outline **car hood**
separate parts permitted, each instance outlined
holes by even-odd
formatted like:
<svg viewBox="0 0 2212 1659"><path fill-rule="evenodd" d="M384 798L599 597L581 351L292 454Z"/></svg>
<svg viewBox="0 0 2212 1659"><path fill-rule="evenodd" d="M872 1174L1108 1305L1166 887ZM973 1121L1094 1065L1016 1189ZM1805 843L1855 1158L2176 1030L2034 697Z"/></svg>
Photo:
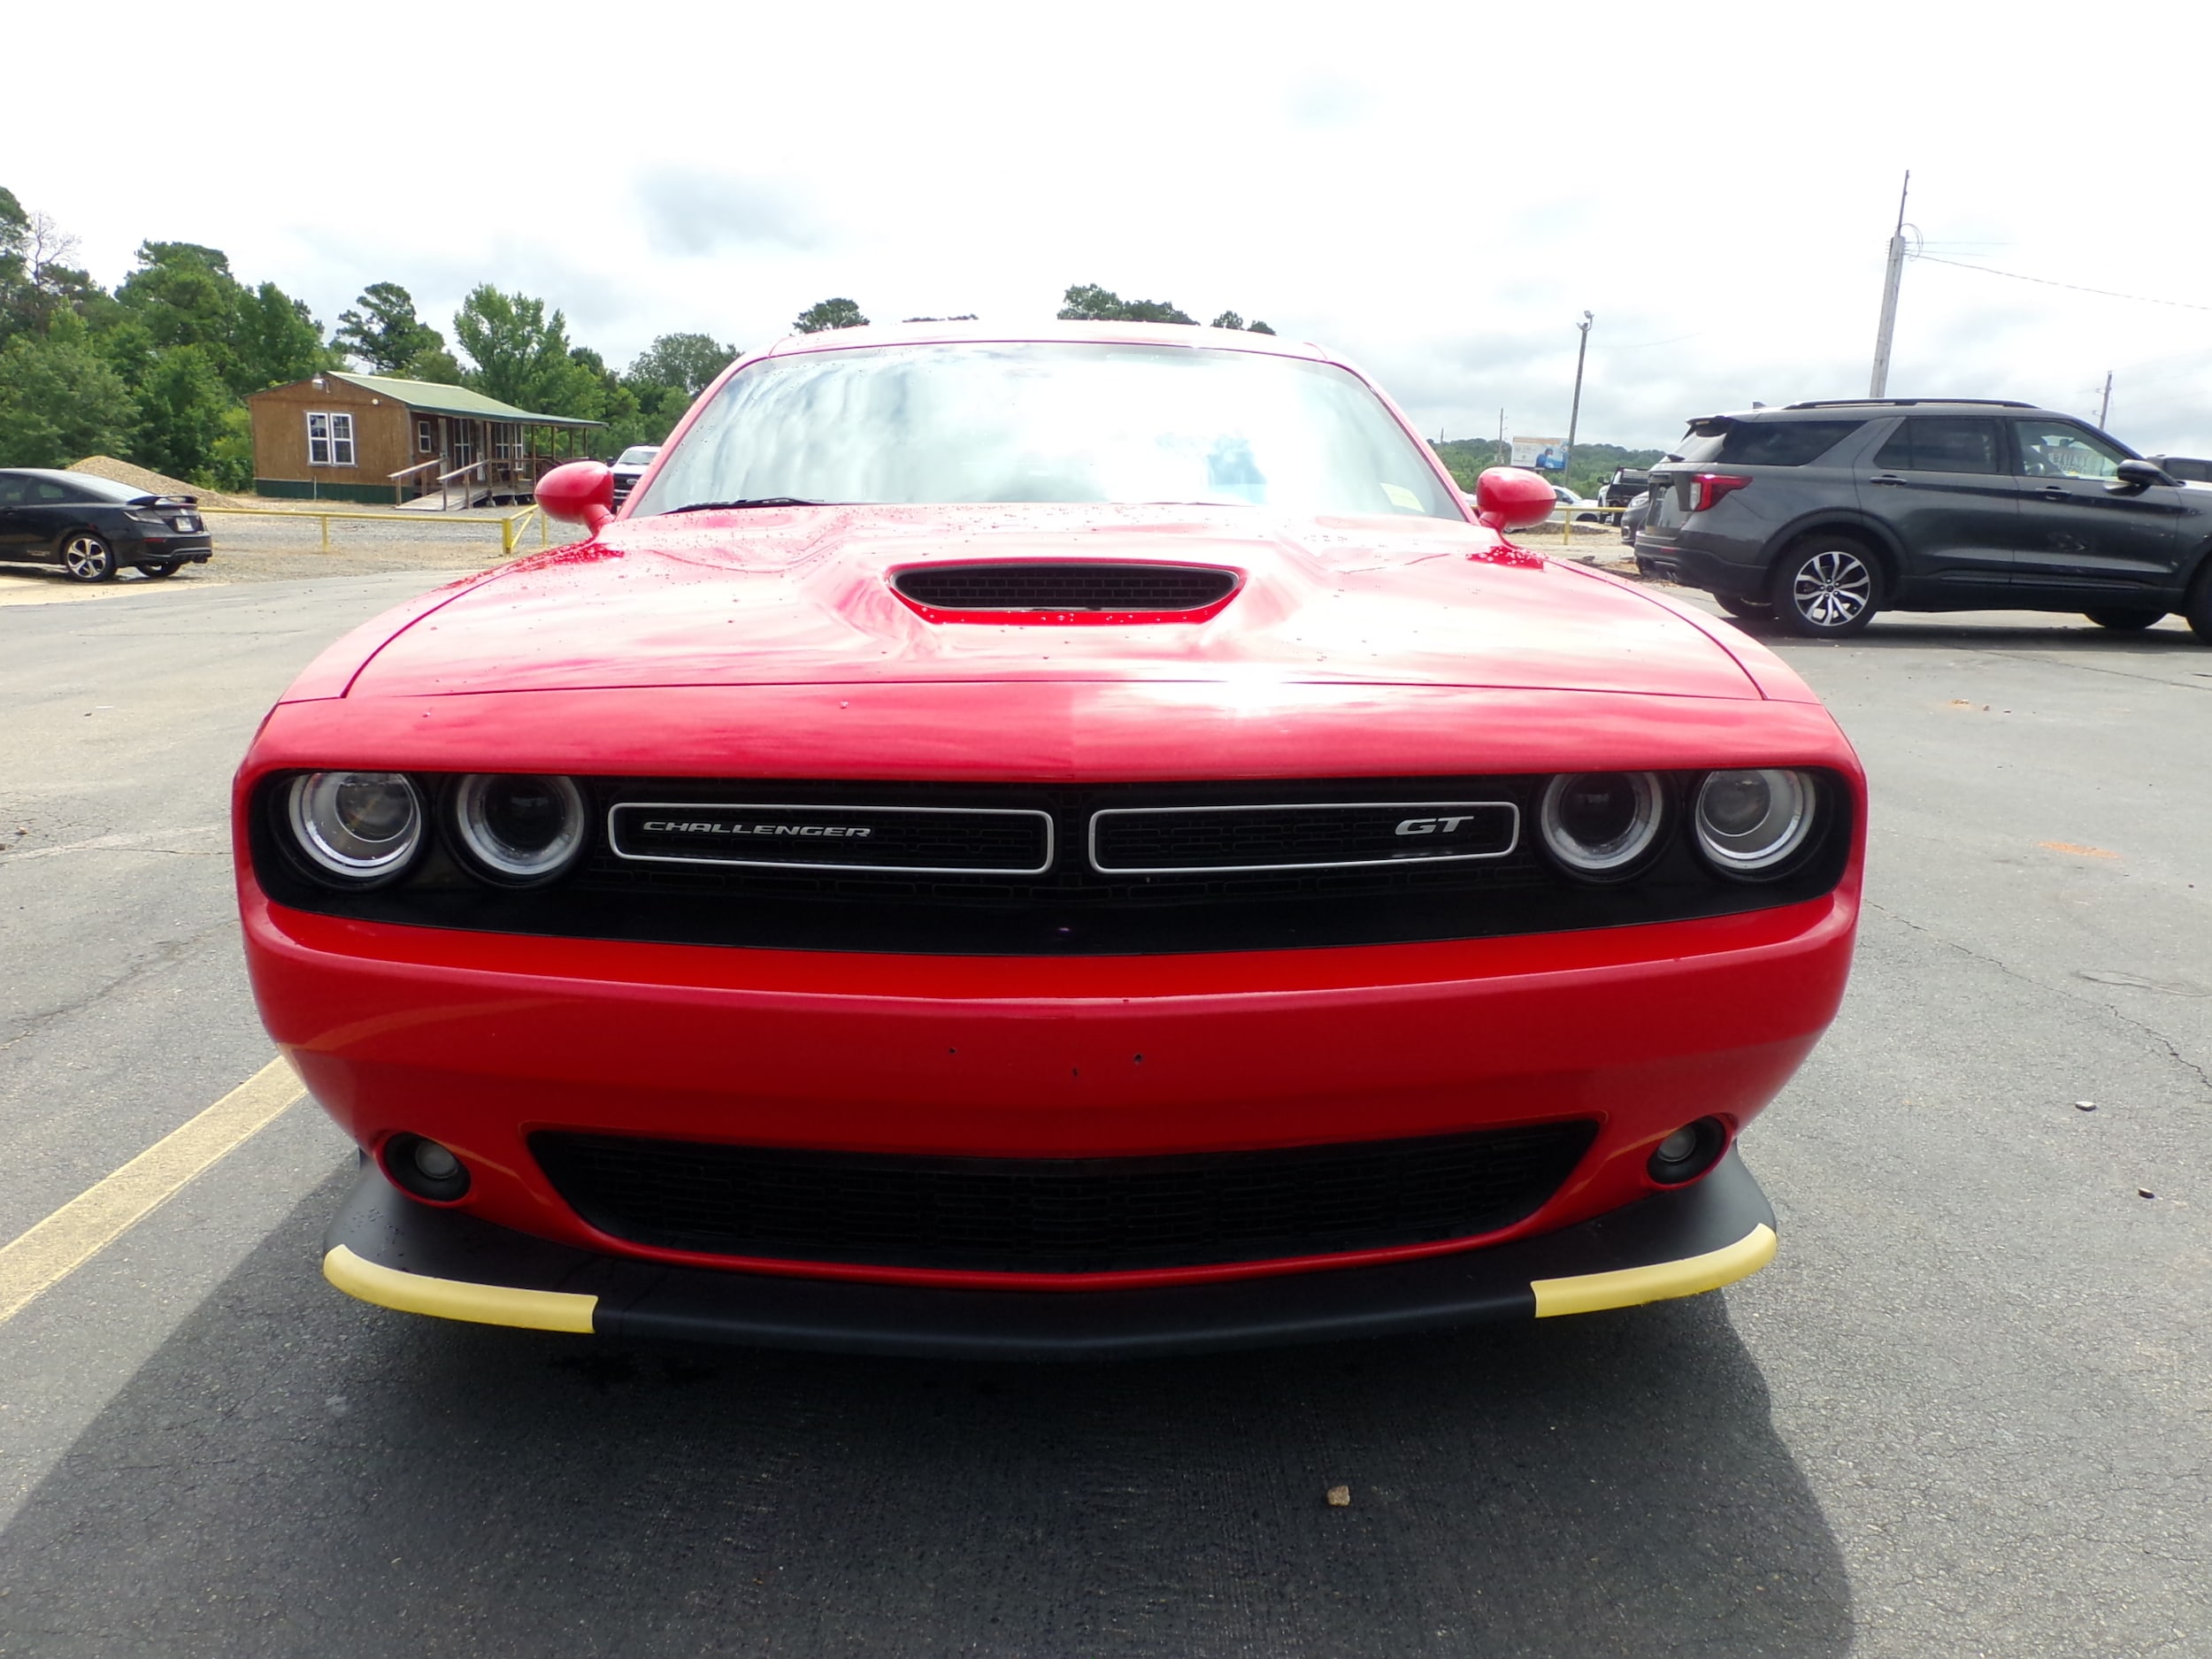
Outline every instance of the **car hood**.
<svg viewBox="0 0 2212 1659"><path fill-rule="evenodd" d="M1293 681L1571 689L1753 699L1761 692L1731 651L1692 618L1590 570L1517 550L1486 529L1455 521L1398 518L1275 518L1255 509L1025 505L1008 507L824 507L659 516L613 522L590 541L521 560L418 612L371 654L345 695L379 696L644 687L1067 680ZM966 622L935 619L900 598L890 578L910 566L995 560L1200 563L1240 572L1236 595L1203 621Z"/></svg>

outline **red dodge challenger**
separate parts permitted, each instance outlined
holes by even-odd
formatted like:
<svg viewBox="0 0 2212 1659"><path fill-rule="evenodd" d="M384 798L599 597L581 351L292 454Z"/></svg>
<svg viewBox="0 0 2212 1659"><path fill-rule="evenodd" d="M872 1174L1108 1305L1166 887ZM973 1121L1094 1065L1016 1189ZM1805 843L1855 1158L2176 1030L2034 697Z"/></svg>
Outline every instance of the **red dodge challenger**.
<svg viewBox="0 0 2212 1659"><path fill-rule="evenodd" d="M1310 346L1193 326L856 329L794 339L736 364L703 397L616 517L606 468L580 462L547 476L539 500L589 538L426 595L332 646L271 712L235 780L236 863L249 963L267 1029L364 1156L323 1260L334 1285L385 1307L510 1325L886 1352L1080 1358L1353 1336L1625 1306L1718 1287L1770 1259L1774 1217L1734 1145L1816 1042L1844 992L1859 903L1863 774L1839 730L1793 672L1740 633L1639 588L1515 548L1505 534L1552 511L1542 480L1500 468L1467 501L1400 413L1356 371Z"/></svg>

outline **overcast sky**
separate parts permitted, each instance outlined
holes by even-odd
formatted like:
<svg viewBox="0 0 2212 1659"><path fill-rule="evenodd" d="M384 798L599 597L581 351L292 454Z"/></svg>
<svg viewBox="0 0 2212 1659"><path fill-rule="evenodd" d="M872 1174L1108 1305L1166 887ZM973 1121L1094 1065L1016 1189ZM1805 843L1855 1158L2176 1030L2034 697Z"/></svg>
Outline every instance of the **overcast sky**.
<svg viewBox="0 0 2212 1659"><path fill-rule="evenodd" d="M567 312L573 337L623 365L657 333L695 330L756 347L818 297L849 295L875 320L967 311L1009 324L1050 316L1071 282L1174 302L1203 320L1226 307L1347 354L1371 371L1432 436L1565 433L1579 316L1594 311L1580 425L1583 439L1663 444L1694 412L1864 392L1901 174L1929 256L2180 304L2110 298L1914 259L1906 268L1890 392L2024 398L2093 417L2112 371L2111 429L2142 449L2212 454L2212 264L2203 180L2212 6L2041 4L1360 5L568 5L421 8L169 2L42 8L8 25L12 66L98 59L97 90L45 104L74 74L18 84L0 140L0 181L81 238L81 260L112 284L148 236L220 246L246 280L273 280L308 302L326 327L369 282L399 281L438 327L478 280L541 296Z"/></svg>

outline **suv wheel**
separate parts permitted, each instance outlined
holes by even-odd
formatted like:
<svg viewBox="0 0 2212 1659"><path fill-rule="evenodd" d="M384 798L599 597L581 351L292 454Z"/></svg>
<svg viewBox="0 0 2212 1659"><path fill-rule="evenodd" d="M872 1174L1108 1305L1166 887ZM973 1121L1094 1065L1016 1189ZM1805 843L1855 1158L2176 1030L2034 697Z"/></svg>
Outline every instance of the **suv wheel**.
<svg viewBox="0 0 2212 1659"><path fill-rule="evenodd" d="M2166 613L2162 611L2149 609L2101 608L2088 611L2085 613L2088 619L2105 628L2118 631L2137 631L2147 628L2162 619Z"/></svg>
<svg viewBox="0 0 2212 1659"><path fill-rule="evenodd" d="M2208 558L2200 569L2191 586L2183 611L2183 615L2198 639L2207 644L2212 644L2212 558Z"/></svg>
<svg viewBox="0 0 2212 1659"><path fill-rule="evenodd" d="M1808 637L1839 638L1861 633L1876 614L1880 598L1880 579L1871 555L1861 542L1839 535L1815 535L1790 549L1777 564L1772 589L1776 615L1791 631Z"/></svg>

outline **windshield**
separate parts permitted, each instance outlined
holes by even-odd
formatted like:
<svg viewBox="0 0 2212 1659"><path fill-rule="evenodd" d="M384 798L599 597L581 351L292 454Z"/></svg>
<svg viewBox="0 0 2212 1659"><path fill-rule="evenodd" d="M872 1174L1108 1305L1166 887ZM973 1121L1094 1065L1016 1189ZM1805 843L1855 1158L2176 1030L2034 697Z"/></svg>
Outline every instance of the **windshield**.
<svg viewBox="0 0 2212 1659"><path fill-rule="evenodd" d="M641 466L649 465L658 452L658 445L634 445L626 449L621 453L615 465Z"/></svg>
<svg viewBox="0 0 2212 1659"><path fill-rule="evenodd" d="M989 342L858 348L760 360L734 376L672 451L632 516L664 512L699 503L796 500L827 503L1210 503L1264 506L1304 513L1462 516L1448 489L1370 388L1338 366L1258 353L1172 346L1062 342Z"/></svg>

